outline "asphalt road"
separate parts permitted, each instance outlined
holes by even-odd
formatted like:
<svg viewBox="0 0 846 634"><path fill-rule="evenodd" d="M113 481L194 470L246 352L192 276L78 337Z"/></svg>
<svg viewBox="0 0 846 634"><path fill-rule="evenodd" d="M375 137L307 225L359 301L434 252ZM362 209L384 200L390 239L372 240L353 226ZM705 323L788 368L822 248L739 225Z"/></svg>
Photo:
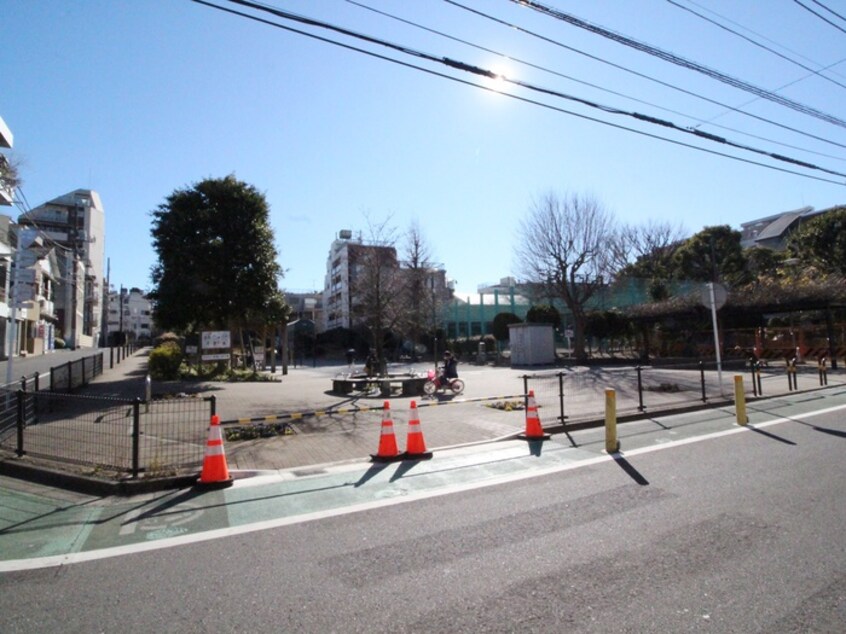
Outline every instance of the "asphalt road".
<svg viewBox="0 0 846 634"><path fill-rule="evenodd" d="M729 427L730 412L717 410L626 424L622 456L601 456L602 429L574 433L578 450L595 456L564 468L504 477L496 468L507 460L478 461L472 473L488 472L488 481L469 487L470 469L439 469L442 491L415 495L416 466L364 475L349 490L372 490L372 501L352 513L310 513L305 520L248 532L220 533L219 538L69 565L0 574L0 630L4 632L512 632L846 632L846 482L842 457L846 433L846 395L840 389L754 404L751 428ZM218 504L204 497L205 521L234 516L251 503L267 513L288 503L294 515L311 511L288 489L255 489L251 499ZM165 515L187 499L184 494L150 501L138 509ZM553 445L546 445L535 459L554 454ZM313 475L313 489L327 476Z"/></svg>
<svg viewBox="0 0 846 634"><path fill-rule="evenodd" d="M52 368L84 357L88 357L102 353L104 360L105 367L108 368L110 363L110 348L80 348L75 350L60 349L47 354L24 357L14 357L11 361L11 377L9 373L9 360L0 360L0 385L6 384L9 377L13 383L25 376L29 379L35 371L41 374L48 372ZM115 350L113 360L117 363L117 350Z"/></svg>

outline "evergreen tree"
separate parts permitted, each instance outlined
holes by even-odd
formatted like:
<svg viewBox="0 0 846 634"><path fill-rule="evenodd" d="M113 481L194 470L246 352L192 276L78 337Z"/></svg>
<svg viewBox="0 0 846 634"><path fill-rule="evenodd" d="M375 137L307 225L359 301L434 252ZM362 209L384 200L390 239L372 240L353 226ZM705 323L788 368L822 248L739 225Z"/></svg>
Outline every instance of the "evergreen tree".
<svg viewBox="0 0 846 634"><path fill-rule="evenodd" d="M284 301L278 287L278 279L282 274L269 221L269 207L264 196L254 188L231 175L224 178L206 179L189 187L176 190L154 211L151 233L158 260L151 273L158 326L165 330L193 331L201 327L228 329L276 320L283 313Z"/></svg>

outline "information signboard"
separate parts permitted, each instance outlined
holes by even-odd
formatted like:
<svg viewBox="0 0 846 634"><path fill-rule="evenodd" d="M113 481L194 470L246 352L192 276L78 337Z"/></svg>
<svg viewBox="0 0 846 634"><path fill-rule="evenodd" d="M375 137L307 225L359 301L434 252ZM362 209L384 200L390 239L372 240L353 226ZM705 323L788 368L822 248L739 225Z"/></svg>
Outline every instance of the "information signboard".
<svg viewBox="0 0 846 634"><path fill-rule="evenodd" d="M229 353L218 353L216 354L203 354L201 358L202 361L223 361L231 359Z"/></svg>
<svg viewBox="0 0 846 634"><path fill-rule="evenodd" d="M202 350L216 349L229 349L231 345L230 331L205 331L201 333Z"/></svg>

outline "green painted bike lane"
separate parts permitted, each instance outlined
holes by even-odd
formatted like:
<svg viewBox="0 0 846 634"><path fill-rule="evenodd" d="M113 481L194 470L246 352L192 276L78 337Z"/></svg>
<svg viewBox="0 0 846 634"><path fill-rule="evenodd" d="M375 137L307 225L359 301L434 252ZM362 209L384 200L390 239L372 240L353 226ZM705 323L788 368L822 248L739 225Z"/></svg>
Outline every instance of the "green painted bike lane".
<svg viewBox="0 0 846 634"><path fill-rule="evenodd" d="M125 498L96 498L69 494L46 496L38 490L10 490L0 485L0 571L31 567L43 567L182 544L392 504L571 469L612 459L604 451L604 430L600 428L558 435L547 441L507 440L435 451L433 459L382 464L363 461L270 472L239 473L232 487L215 491L197 488ZM618 427L623 455L655 450L710 437L745 432L735 421L734 408L718 408L627 423ZM810 412L846 408L846 389L826 391L749 403L750 425L766 425L799 420Z"/></svg>

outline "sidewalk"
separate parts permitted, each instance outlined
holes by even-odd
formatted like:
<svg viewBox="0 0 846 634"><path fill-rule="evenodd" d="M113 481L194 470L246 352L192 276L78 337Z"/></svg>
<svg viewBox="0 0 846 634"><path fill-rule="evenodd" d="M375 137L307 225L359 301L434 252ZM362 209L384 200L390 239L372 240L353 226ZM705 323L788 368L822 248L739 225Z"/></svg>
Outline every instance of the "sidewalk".
<svg viewBox="0 0 846 634"><path fill-rule="evenodd" d="M837 388L822 395L801 395L795 399L773 399L760 408L750 408L750 426L738 426L731 408L658 416L620 426L621 453L607 454L603 428L584 429L542 441L512 440L475 446L436 450L432 459L384 464L362 459L302 468L236 474L232 487L221 489L194 488L129 497L88 495L40 487L24 481L11 481L0 486L0 505L9 511L0 520L0 572L50 567L255 531L330 514L355 512L457 491L464 491L611 462L619 465L621 475L641 485L649 483L638 469L640 455L743 434L757 434L759 442L790 441L766 429L776 425L814 427L813 423L803 422L806 416L846 409L846 390ZM814 428L821 432L842 435L841 429Z"/></svg>
<svg viewBox="0 0 846 634"><path fill-rule="evenodd" d="M273 382L151 382L152 397L182 393L212 395L216 398L216 411L224 423L283 414L355 408L374 408L370 412L303 418L290 422L296 434L250 441L227 442L226 446L227 462L232 470L258 470L294 468L366 458L377 451L384 401L382 396L365 397L340 396L331 392L332 376L347 369L347 365L291 368L285 377L278 369ZM421 403L421 417L428 447L445 447L492 440L519 433L524 425L524 412L494 412L493 417L478 406L462 408L461 416L456 417L457 408L429 407ZM88 395L129 399L144 398L148 350L142 350L93 380L83 391ZM391 397L397 440L404 439L410 397ZM520 391L518 380L512 379L512 394Z"/></svg>
<svg viewBox="0 0 846 634"><path fill-rule="evenodd" d="M292 368L285 377L277 370L276 381L234 383L152 382L152 397L182 392L216 396L216 412L223 422L258 420L290 413L373 407L370 412L301 418L289 421L296 434L262 439L226 443L227 461L232 470L253 470L298 468L328 463L366 458L378 449L384 397L340 396L331 392L332 377L349 369L344 365ZM714 407L733 403L732 373L724 372L724 394L721 399L716 388L716 372L707 372L710 392L707 404L691 393L649 393L649 411L638 413L633 407L637 397L631 394L631 373L614 368L568 369L570 385L566 411L570 419L567 428L603 423L605 388L618 389L618 418L642 418L682 409ZM488 442L513 436L525 430L525 412L491 409L484 401L454 404L417 397L397 397L390 398L391 416L398 441L401 445L405 437L410 401L415 400L428 449ZM500 395L519 401L523 391L522 377L531 370L463 365L460 372L467 384L466 391L456 401ZM129 398L144 397L148 350L141 350L96 379L85 389L88 394ZM538 396L543 427L546 431L559 432L564 430L557 418L558 404L548 393L546 403ZM767 397L787 392L788 383L778 375L770 375L764 382ZM805 371L799 386L805 391L816 388L816 375ZM751 381L745 373L747 400L753 401ZM843 383L844 374L832 375L832 383ZM656 370L654 381L665 372Z"/></svg>
<svg viewBox="0 0 846 634"><path fill-rule="evenodd" d="M227 463L232 471L305 470L326 464L365 460L378 449L385 398L378 396L368 397L360 395L340 396L331 392L333 376L348 370L346 365L290 368L288 375L275 374L276 381L243 383L201 382L151 382L152 398L168 394L195 393L216 397L216 411L225 423L242 423L298 413L367 409L371 411L286 418L296 433L289 435L226 443ZM525 411L490 408L482 398L500 395L498 399L521 402L523 390L523 376L531 370L466 365L460 371L467 384L466 392L453 402L399 396L389 399L391 416L400 451L404 448L411 399L417 401L419 418L428 451L508 439L525 430ZM618 412L621 422L625 414L637 414L631 407L638 397L631 390L631 371L618 368L567 368L567 415L569 419L565 429L557 419L558 405L550 387L544 401L538 396L540 416L545 432L572 432L575 428L602 425L605 388L616 388L630 410ZM112 368L106 362L103 374L95 378L82 392L87 395L125 399L145 398L148 349L134 353ZM685 393L649 393L649 412L640 412L639 419L688 408L712 408L731 404L730 390L721 401L712 395L705 405L689 390ZM767 397L786 393L787 381L774 374L765 380ZM814 376L806 372L800 384L804 391L814 388ZM725 373L724 384L731 385L731 374ZM716 383L715 373L709 373L708 382ZM840 373L833 382L843 383L844 375ZM681 377L681 371L670 371L670 376ZM747 384L747 399L751 401L751 386ZM652 380L657 380L663 371L656 370ZM547 382L557 390L557 381ZM561 369L543 370L549 374Z"/></svg>

